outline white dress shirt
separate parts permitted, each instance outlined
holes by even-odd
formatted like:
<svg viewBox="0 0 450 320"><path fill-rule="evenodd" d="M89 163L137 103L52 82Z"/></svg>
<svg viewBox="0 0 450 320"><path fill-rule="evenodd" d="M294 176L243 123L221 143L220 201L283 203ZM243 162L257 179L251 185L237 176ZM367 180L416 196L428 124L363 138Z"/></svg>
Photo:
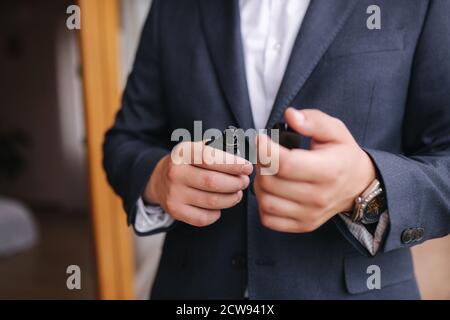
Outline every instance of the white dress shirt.
<svg viewBox="0 0 450 320"><path fill-rule="evenodd" d="M298 33L311 0L240 0L241 32L245 64L245 70L252 112L256 129L264 128L269 117L278 91L280 86ZM144 206L141 198L138 202L138 211L135 226L136 231L143 233L171 225L173 219L157 207ZM372 255L376 253L382 236L389 220L384 216L375 233L375 239L363 225L354 223L345 218L344 221L352 233L368 250Z"/></svg>
<svg viewBox="0 0 450 320"><path fill-rule="evenodd" d="M240 0L241 30L245 64L245 68L252 111L255 125L257 129L265 128L288 63L294 43L309 5L310 0Z"/></svg>

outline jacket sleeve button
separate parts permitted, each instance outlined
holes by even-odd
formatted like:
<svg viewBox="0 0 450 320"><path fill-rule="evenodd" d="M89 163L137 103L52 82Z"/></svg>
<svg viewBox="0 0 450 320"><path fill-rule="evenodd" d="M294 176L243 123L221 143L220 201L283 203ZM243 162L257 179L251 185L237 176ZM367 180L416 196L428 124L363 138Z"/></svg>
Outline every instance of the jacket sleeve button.
<svg viewBox="0 0 450 320"><path fill-rule="evenodd" d="M418 242L419 241L423 240L424 234L424 228L415 228L413 234L414 241Z"/></svg>
<svg viewBox="0 0 450 320"><path fill-rule="evenodd" d="M413 240L413 234L412 229L406 229L402 232L401 239L401 240L403 244L408 244L412 242Z"/></svg>

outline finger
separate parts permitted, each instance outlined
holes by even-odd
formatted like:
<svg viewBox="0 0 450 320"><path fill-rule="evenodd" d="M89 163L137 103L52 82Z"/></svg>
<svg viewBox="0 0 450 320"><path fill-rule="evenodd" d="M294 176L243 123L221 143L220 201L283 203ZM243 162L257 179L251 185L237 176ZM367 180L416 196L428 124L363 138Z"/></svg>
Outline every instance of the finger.
<svg viewBox="0 0 450 320"><path fill-rule="evenodd" d="M196 166L209 170L216 171L233 175L250 175L253 170L253 165L248 161L241 157L237 156L231 154L218 149L207 146L203 146L202 161L193 163Z"/></svg>
<svg viewBox="0 0 450 320"><path fill-rule="evenodd" d="M189 166L190 173L183 175L182 180L184 184L193 188L205 191L220 193L234 193L247 188L249 184L250 180L247 175L236 176L216 171L208 170L193 166Z"/></svg>
<svg viewBox="0 0 450 320"><path fill-rule="evenodd" d="M297 221L301 221L305 210L306 212L306 206L293 201L278 197L268 193L264 193L257 198L258 203L258 207L265 213L280 217L293 219Z"/></svg>
<svg viewBox="0 0 450 320"><path fill-rule="evenodd" d="M297 149L290 150L281 146L273 141L266 135L258 135L257 140L258 150L258 164L257 166L258 174L271 175L279 175L280 177L292 180L303 180L310 182L319 181L325 177L328 165L325 158L322 157L318 154L309 150ZM270 167L270 169L264 169Z"/></svg>
<svg viewBox="0 0 450 320"><path fill-rule="evenodd" d="M280 232L292 233L296 233L300 232L299 225L297 221L290 219L261 213L260 215L261 223L266 227L272 230Z"/></svg>
<svg viewBox="0 0 450 320"><path fill-rule="evenodd" d="M280 159L285 157L289 154L289 150L275 142L266 135L262 134L257 136L256 143L257 141L257 164L258 174L267 175L272 175L277 174L279 169L280 163Z"/></svg>
<svg viewBox="0 0 450 320"><path fill-rule="evenodd" d="M293 108L288 108L285 113L285 118L288 124L291 128L299 133L308 137L312 137L314 141L323 142L342 142L347 140L351 136L348 130L341 120L330 116L320 110L312 109L305 109L300 111Z"/></svg>
<svg viewBox="0 0 450 320"><path fill-rule="evenodd" d="M286 199L280 198L269 193L264 192L259 184L255 184L254 188L257 199L259 210L268 214L273 215L280 217L289 218L297 220L301 220L302 213L306 208L306 206L297 203Z"/></svg>
<svg viewBox="0 0 450 320"><path fill-rule="evenodd" d="M277 176L258 176L255 178L255 182L262 190L262 191L287 200L293 201L297 203L308 205L312 205L315 203L313 196L317 191L317 187L313 184L304 182L300 182L283 179Z"/></svg>
<svg viewBox="0 0 450 320"><path fill-rule="evenodd" d="M222 194L203 191L191 188L188 188L184 193L183 197L185 198L187 203L196 207L212 210L217 210L230 208L236 205L241 201L243 196L243 192L239 191L235 193L229 194Z"/></svg>
<svg viewBox="0 0 450 320"><path fill-rule="evenodd" d="M175 214L171 214L175 219L194 226L200 227L204 227L210 225L214 223L220 219L221 214L220 210L209 210L189 205L181 205Z"/></svg>
<svg viewBox="0 0 450 320"><path fill-rule="evenodd" d="M281 232L296 233L308 233L316 230L328 220L323 219L322 221L311 223L304 222L282 217L280 217L268 214L260 213L260 218L263 225L270 229Z"/></svg>
<svg viewBox="0 0 450 320"><path fill-rule="evenodd" d="M326 178L330 167L329 163L330 159L322 156L319 152L300 149L292 149L286 154L280 157L280 161L277 176L281 177L281 178L295 181L312 182L319 182Z"/></svg>
<svg viewBox="0 0 450 320"><path fill-rule="evenodd" d="M205 141L199 141L195 142L183 142L177 145L171 152L171 159L173 163L177 165L182 164L186 165L187 164L210 170L236 175L244 174L245 175L249 175L253 172L253 167L251 163L243 158L231 154L205 145Z"/></svg>

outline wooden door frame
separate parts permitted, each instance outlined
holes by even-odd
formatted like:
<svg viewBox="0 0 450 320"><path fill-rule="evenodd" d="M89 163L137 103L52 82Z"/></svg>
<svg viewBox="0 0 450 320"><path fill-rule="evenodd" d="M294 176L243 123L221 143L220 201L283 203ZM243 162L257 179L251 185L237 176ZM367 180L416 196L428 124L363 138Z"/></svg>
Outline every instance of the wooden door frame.
<svg viewBox="0 0 450 320"><path fill-rule="evenodd" d="M80 36L84 97L86 133L87 137L90 197L91 212L95 242L98 286L98 295L100 299L133 299L135 295L133 287L134 279L134 264L131 233L127 225L121 202L108 185L102 165L102 146L105 132L111 125L120 103L119 58L119 13L117 0L77 0L81 10L81 25Z"/></svg>

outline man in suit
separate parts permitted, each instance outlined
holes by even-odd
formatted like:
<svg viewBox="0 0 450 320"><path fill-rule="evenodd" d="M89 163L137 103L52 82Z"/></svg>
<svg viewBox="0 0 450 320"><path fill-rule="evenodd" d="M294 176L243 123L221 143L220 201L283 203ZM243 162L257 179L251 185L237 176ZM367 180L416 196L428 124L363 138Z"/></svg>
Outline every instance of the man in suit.
<svg viewBox="0 0 450 320"><path fill-rule="evenodd" d="M133 70L128 79L121 108L104 144L104 164L110 183L123 200L129 223L140 236L167 232L159 269L152 292L152 298L299 299L415 299L420 297L414 276L410 247L427 240L448 235L450 228L450 42L450 2L446 0L335 0L155 0L144 27ZM173 163L170 153L177 143L171 140L171 133L180 127L193 132L194 121L201 120L204 129L215 128L222 130L231 125L245 130L271 128L284 118L290 128L311 141L291 150L279 147L279 170L273 175L261 175L261 165L248 164ZM368 8L375 4L380 10L380 28L368 28ZM279 146L266 135L259 135L257 150ZM206 148L202 141L181 143L189 148Z"/></svg>

